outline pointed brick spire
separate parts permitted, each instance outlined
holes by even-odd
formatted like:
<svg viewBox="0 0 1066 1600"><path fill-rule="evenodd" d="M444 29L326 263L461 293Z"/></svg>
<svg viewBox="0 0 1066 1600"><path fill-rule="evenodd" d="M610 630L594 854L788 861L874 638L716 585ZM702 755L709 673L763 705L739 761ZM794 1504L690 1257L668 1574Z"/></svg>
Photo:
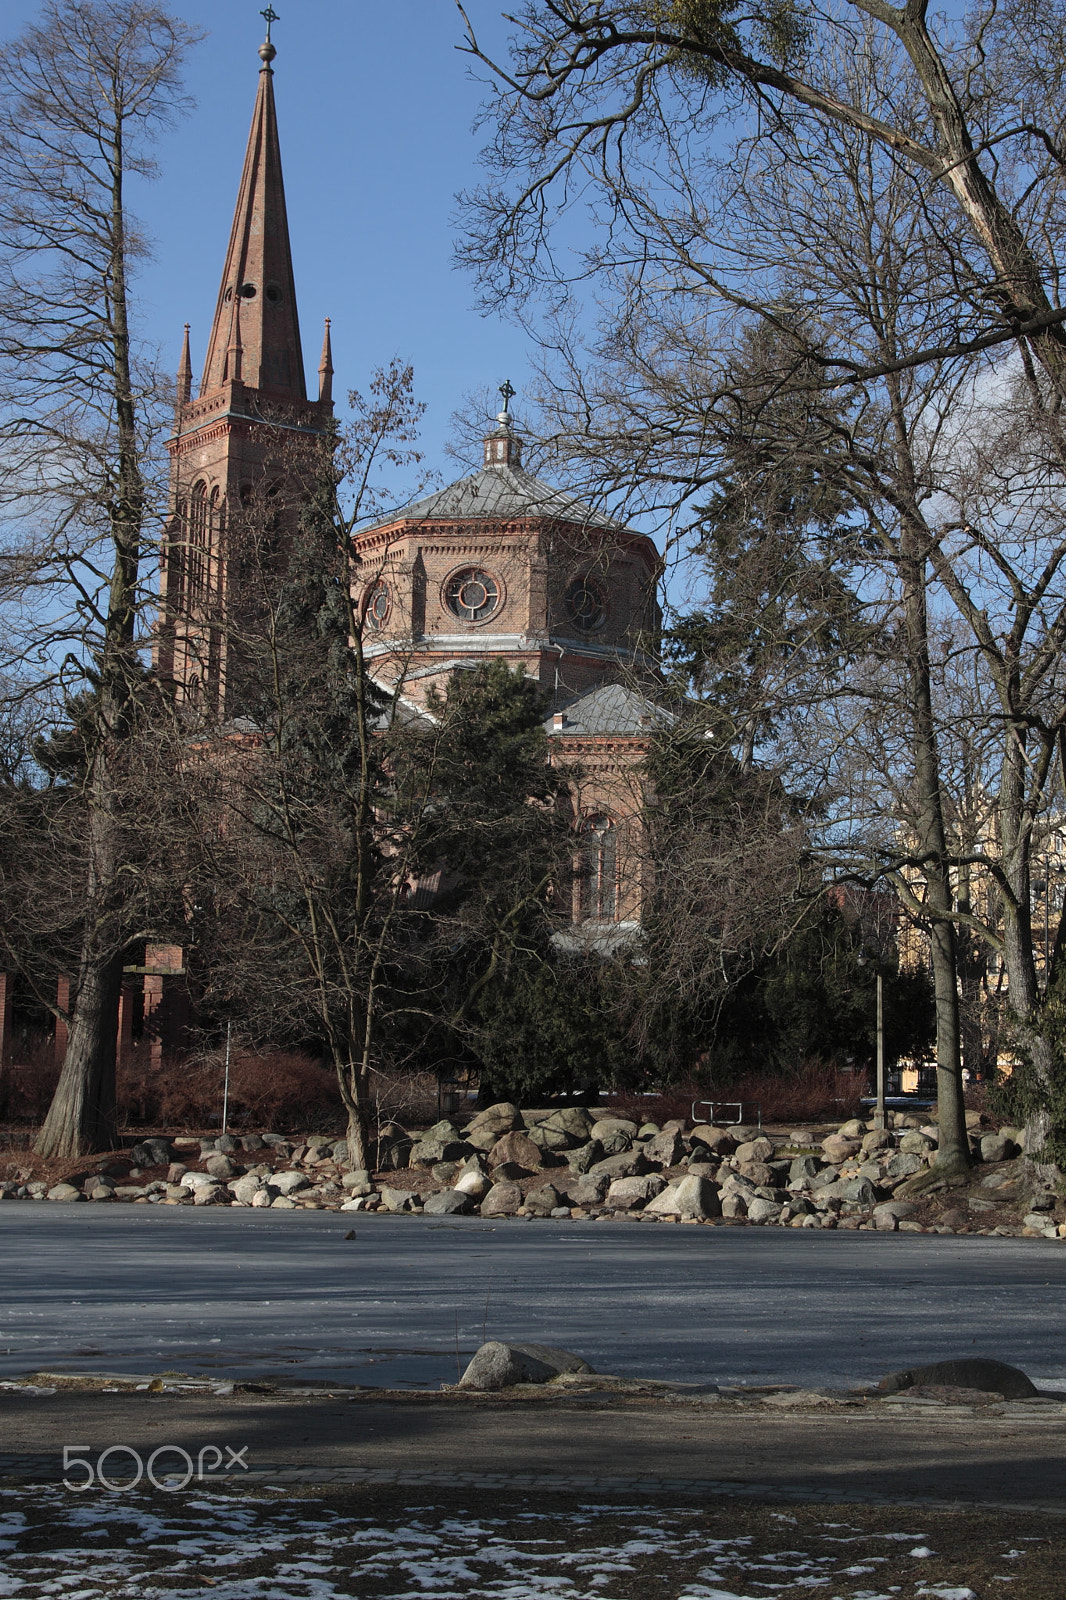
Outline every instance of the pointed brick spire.
<svg viewBox="0 0 1066 1600"><path fill-rule="evenodd" d="M192 376L190 341L190 325L186 322L184 329L183 346L176 379L176 404L178 408L188 404L191 398Z"/></svg>
<svg viewBox="0 0 1066 1600"><path fill-rule="evenodd" d="M278 400L304 401L306 394L271 70L276 48L268 42L259 50L263 64L221 287L207 352L201 395L221 386L226 379L233 324L233 301L240 296L244 384Z"/></svg>
<svg viewBox="0 0 1066 1600"><path fill-rule="evenodd" d="M319 378L319 402L332 403L332 382L334 371L331 346L331 319L326 317L322 353L318 370Z"/></svg>

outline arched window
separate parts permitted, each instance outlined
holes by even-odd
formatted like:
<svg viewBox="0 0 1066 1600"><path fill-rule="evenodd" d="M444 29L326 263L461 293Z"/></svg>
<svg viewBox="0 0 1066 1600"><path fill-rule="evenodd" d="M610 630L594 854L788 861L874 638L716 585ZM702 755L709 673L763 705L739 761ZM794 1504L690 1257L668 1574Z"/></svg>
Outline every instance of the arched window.
<svg viewBox="0 0 1066 1600"><path fill-rule="evenodd" d="M596 814L585 818L581 825L581 853L579 889L580 915L582 921L615 921L617 913L617 830L612 819L607 814Z"/></svg>
<svg viewBox="0 0 1066 1600"><path fill-rule="evenodd" d="M209 508L205 483L201 480L193 488L190 500L188 523L187 591L190 596L202 593L206 585L209 544Z"/></svg>

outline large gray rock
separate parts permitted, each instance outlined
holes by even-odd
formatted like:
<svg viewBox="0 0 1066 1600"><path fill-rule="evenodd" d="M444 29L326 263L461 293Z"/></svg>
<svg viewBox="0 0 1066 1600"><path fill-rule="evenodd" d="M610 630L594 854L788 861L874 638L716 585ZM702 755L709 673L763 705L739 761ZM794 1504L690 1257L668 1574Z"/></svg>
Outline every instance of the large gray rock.
<svg viewBox="0 0 1066 1600"><path fill-rule="evenodd" d="M47 1194L47 1200L58 1202L77 1202L82 1201L86 1198L79 1189L72 1184L60 1182L50 1189Z"/></svg>
<svg viewBox="0 0 1066 1600"><path fill-rule="evenodd" d="M475 1201L471 1194L455 1189L448 1189L426 1196L422 1211L427 1215L456 1215L467 1214L474 1209Z"/></svg>
<svg viewBox="0 0 1066 1600"><path fill-rule="evenodd" d="M569 1142L571 1147L576 1147L589 1141L593 1120L586 1108L575 1106L561 1108L555 1111L546 1119L538 1125L543 1133L564 1136ZM550 1148L566 1148L566 1146L551 1145Z"/></svg>
<svg viewBox="0 0 1066 1600"><path fill-rule="evenodd" d="M632 1148L634 1143L634 1138L625 1128L607 1128L594 1135L607 1155L620 1154Z"/></svg>
<svg viewBox="0 0 1066 1600"><path fill-rule="evenodd" d="M749 1221L756 1223L764 1223L776 1221L782 1210L781 1204L767 1198L755 1196L748 1203L747 1213Z"/></svg>
<svg viewBox="0 0 1066 1600"><path fill-rule="evenodd" d="M414 1210L422 1197L415 1191L404 1190L382 1185L380 1192L381 1201L384 1208L391 1212L406 1212Z"/></svg>
<svg viewBox="0 0 1066 1600"><path fill-rule="evenodd" d="M922 1169L926 1163L922 1156L916 1154L904 1152L896 1152L888 1158L885 1167L886 1176L895 1179L910 1176Z"/></svg>
<svg viewBox="0 0 1066 1600"><path fill-rule="evenodd" d="M603 1139L604 1135L617 1131L625 1132L631 1139L636 1137L638 1130L638 1124L628 1119L619 1117L605 1116L598 1119L592 1126L589 1137Z"/></svg>
<svg viewBox="0 0 1066 1600"><path fill-rule="evenodd" d="M217 1153L208 1156L204 1164L205 1169L211 1178L220 1183L226 1183L238 1176L239 1170L226 1153Z"/></svg>
<svg viewBox="0 0 1066 1600"><path fill-rule="evenodd" d="M570 1203L551 1183L547 1183L527 1193L524 1202L524 1209L531 1214L538 1216L550 1216L554 1210Z"/></svg>
<svg viewBox="0 0 1066 1600"><path fill-rule="evenodd" d="M492 1185L481 1203L481 1216L508 1215L515 1215L521 1206L523 1197L520 1186L513 1182L499 1182Z"/></svg>
<svg viewBox="0 0 1066 1600"><path fill-rule="evenodd" d="M790 1182L798 1182L804 1179L812 1180L817 1176L820 1164L817 1158L812 1155L802 1155L793 1159L789 1166L788 1178Z"/></svg>
<svg viewBox="0 0 1066 1600"><path fill-rule="evenodd" d="M580 1147L573 1149L567 1153L567 1161L571 1171L580 1174L588 1173L591 1167L604 1158L605 1153L602 1144L597 1140L592 1140Z"/></svg>
<svg viewBox="0 0 1066 1600"><path fill-rule="evenodd" d="M606 1204L617 1210L639 1209L661 1192L665 1187L665 1181L657 1174L653 1174L618 1179L611 1183L606 1194Z"/></svg>
<svg viewBox="0 0 1066 1600"><path fill-rule="evenodd" d="M612 1155L594 1164L589 1170L591 1176L605 1176L611 1181L622 1178L642 1176L649 1171L649 1164L641 1149L635 1149Z"/></svg>
<svg viewBox="0 0 1066 1600"><path fill-rule="evenodd" d="M711 1125L696 1125L689 1136L692 1151L695 1156L697 1145L703 1146L706 1150L720 1157L730 1156L737 1149L737 1139L729 1130Z"/></svg>
<svg viewBox="0 0 1066 1600"><path fill-rule="evenodd" d="M645 1154L651 1162L658 1163L665 1168L675 1167L682 1162L686 1153L684 1142L676 1128L659 1132L644 1145Z"/></svg>
<svg viewBox="0 0 1066 1600"><path fill-rule="evenodd" d="M921 1156L936 1148L936 1140L917 1130L910 1130L901 1137L899 1148L901 1153Z"/></svg>
<svg viewBox="0 0 1066 1600"><path fill-rule="evenodd" d="M838 1134L829 1135L822 1142L822 1148L825 1153L825 1158L831 1165L839 1165L859 1153L862 1142L858 1139L850 1139Z"/></svg>
<svg viewBox="0 0 1066 1600"><path fill-rule="evenodd" d="M479 1347L460 1380L460 1386L481 1390L498 1390L515 1384L548 1382L564 1373L593 1373L593 1368L582 1358L570 1352L537 1344L490 1341Z"/></svg>
<svg viewBox="0 0 1066 1600"><path fill-rule="evenodd" d="M575 1205L582 1207L601 1205L610 1185L610 1178L605 1174L587 1174L580 1177L569 1189Z"/></svg>
<svg viewBox="0 0 1066 1600"><path fill-rule="evenodd" d="M710 1182L699 1176L690 1174L671 1185L649 1203L645 1209L652 1215L674 1215L684 1218L704 1219L721 1216L721 1201L718 1189Z"/></svg>
<svg viewBox="0 0 1066 1600"><path fill-rule="evenodd" d="M846 1182L843 1186L842 1193L842 1198L855 1204L865 1207L871 1207L876 1204L878 1197L876 1189L870 1179L862 1175Z"/></svg>
<svg viewBox="0 0 1066 1600"><path fill-rule="evenodd" d="M919 1385L942 1385L980 1390L999 1394L1008 1399L1032 1398L1039 1392L1024 1372L1009 1365L993 1359L965 1357L895 1372L882 1379L878 1387L880 1393L891 1394Z"/></svg>
<svg viewBox="0 0 1066 1600"><path fill-rule="evenodd" d="M469 1125L464 1134L464 1139L478 1150L488 1151L503 1134L524 1127L518 1107L508 1102L501 1102L487 1108L476 1116Z"/></svg>
<svg viewBox="0 0 1066 1600"><path fill-rule="evenodd" d="M287 1197L300 1190L310 1186L310 1179L304 1174L297 1171L288 1171L274 1174L268 1181L271 1188L278 1194Z"/></svg>
<svg viewBox="0 0 1066 1600"><path fill-rule="evenodd" d="M251 1174L247 1174L230 1184L230 1190L236 1202L243 1206L251 1206L252 1202L263 1186L257 1176Z"/></svg>
<svg viewBox="0 0 1066 1600"><path fill-rule="evenodd" d="M773 1155L773 1144L767 1137L761 1137L739 1144L735 1152L735 1159L739 1165L750 1163L767 1163Z"/></svg>
<svg viewBox="0 0 1066 1600"><path fill-rule="evenodd" d="M989 1133L980 1139L980 1151L982 1162L994 1163L1012 1159L1021 1153L1018 1145L1002 1133Z"/></svg>
<svg viewBox="0 0 1066 1600"><path fill-rule="evenodd" d="M489 1151L487 1159L490 1168L512 1164L528 1172L536 1171L542 1164L543 1152L523 1131L511 1131L501 1136Z"/></svg>

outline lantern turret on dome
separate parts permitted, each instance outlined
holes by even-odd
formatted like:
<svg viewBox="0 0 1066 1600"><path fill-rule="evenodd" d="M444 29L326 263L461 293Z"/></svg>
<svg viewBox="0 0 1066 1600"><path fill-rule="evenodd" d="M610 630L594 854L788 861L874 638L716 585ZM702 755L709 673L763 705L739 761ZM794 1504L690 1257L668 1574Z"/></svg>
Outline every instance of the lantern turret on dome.
<svg viewBox="0 0 1066 1600"><path fill-rule="evenodd" d="M496 417L497 427L484 438L484 464L485 468L498 467L521 467L522 441L514 430L509 408L509 402L516 392L507 379L498 389L503 399L503 407Z"/></svg>

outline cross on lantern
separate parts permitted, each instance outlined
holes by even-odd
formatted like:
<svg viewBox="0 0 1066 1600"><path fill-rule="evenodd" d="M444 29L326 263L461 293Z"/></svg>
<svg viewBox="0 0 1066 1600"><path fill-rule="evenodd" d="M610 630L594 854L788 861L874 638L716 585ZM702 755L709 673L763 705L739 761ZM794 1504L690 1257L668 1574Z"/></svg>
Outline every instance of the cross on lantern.
<svg viewBox="0 0 1066 1600"><path fill-rule="evenodd" d="M279 15L274 11L273 6L268 4L267 8L261 11L259 15L263 16L267 24L267 43L271 42L271 26L274 21L280 20Z"/></svg>
<svg viewBox="0 0 1066 1600"><path fill-rule="evenodd" d="M504 410L508 411L509 401L516 393L508 378L499 388L499 392L503 398L504 404Z"/></svg>

